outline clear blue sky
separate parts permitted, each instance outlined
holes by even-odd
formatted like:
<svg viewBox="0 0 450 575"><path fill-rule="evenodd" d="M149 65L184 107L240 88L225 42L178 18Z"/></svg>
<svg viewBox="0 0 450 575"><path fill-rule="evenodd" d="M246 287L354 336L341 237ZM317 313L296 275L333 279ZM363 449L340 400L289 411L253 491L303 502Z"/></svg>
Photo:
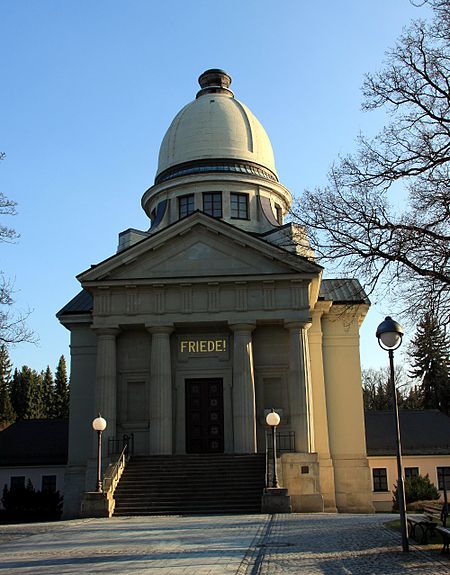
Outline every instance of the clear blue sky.
<svg viewBox="0 0 450 575"><path fill-rule="evenodd" d="M53 370L61 353L69 356L69 334L57 321L54 314L80 290L75 275L116 252L118 232L131 227L147 230L149 223L140 205L141 196L153 182L161 139L177 111L196 96L198 75L207 68L220 67L230 72L236 97L248 105L271 137L281 182L296 196L305 188L323 184L330 164L338 155L353 151L359 130L374 135L384 120L382 114L360 112L363 74L380 68L385 50L392 45L411 18L430 16L427 8L416 8L407 0L229 0L221 2L210 0L94 0L0 0L0 51L2 58L0 101L0 149L8 155L0 165L0 189L18 204L18 215L1 222L15 227L22 237L16 245L0 245L0 269L16 280L16 307L33 310L28 324L39 334L40 346L20 345L10 351L15 366L26 364L40 371L49 364ZM374 305L362 329L362 365L368 367L387 363L386 353L379 350L374 335L375 327L392 309L387 301Z"/></svg>

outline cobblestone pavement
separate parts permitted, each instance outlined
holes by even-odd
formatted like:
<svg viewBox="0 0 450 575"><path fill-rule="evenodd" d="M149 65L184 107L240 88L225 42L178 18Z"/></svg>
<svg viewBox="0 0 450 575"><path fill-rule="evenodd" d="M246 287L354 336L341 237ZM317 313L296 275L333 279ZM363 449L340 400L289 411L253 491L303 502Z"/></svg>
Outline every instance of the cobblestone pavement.
<svg viewBox="0 0 450 575"><path fill-rule="evenodd" d="M450 558L440 555L438 546L424 548L412 546L410 554L402 553L400 545L400 535L383 527L384 522L392 519L392 515L337 515L325 514L303 515L269 515L190 517L140 517L81 520L42 524L5 526L0 527L0 575L36 574L93 574L218 575L277 575L281 574L370 575L446 575L450 574Z"/></svg>
<svg viewBox="0 0 450 575"><path fill-rule="evenodd" d="M293 514L275 516L268 521L264 535L259 543L259 550L255 557L251 575L303 574L312 575L418 575L450 574L450 561L448 556L440 556L441 545L427 546L426 552L423 547L411 546L410 554L401 551L401 534L382 526L393 519L393 515L339 515L323 514L305 515Z"/></svg>

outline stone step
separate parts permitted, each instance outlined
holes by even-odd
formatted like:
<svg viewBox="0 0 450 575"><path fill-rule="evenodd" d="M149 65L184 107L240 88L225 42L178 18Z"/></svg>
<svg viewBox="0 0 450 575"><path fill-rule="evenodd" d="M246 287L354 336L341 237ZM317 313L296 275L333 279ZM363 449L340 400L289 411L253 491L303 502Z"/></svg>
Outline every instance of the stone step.
<svg viewBox="0 0 450 575"><path fill-rule="evenodd" d="M116 505L114 515L208 514L221 513L251 513L260 512L261 500L265 475L265 455L240 455L218 454L202 455L135 457L131 459L124 472L115 493Z"/></svg>

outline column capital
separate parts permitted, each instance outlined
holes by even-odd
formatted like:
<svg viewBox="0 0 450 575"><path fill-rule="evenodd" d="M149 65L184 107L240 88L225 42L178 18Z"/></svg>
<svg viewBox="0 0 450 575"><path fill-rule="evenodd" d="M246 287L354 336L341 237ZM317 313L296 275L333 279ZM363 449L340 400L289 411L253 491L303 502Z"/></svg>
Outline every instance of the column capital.
<svg viewBox="0 0 450 575"><path fill-rule="evenodd" d="M107 336L116 337L120 332L120 328L118 327L92 327L91 329L95 332L98 337L103 336Z"/></svg>
<svg viewBox="0 0 450 575"><path fill-rule="evenodd" d="M252 332L256 327L256 323L246 322L244 323L230 323L228 324L231 331L236 332Z"/></svg>
<svg viewBox="0 0 450 575"><path fill-rule="evenodd" d="M285 329L290 330L288 331L302 330L306 331L310 328L312 324L311 321L285 321L284 324Z"/></svg>
<svg viewBox="0 0 450 575"><path fill-rule="evenodd" d="M172 325L146 325L146 330L153 335L158 334L165 334L170 335L174 330L174 326Z"/></svg>

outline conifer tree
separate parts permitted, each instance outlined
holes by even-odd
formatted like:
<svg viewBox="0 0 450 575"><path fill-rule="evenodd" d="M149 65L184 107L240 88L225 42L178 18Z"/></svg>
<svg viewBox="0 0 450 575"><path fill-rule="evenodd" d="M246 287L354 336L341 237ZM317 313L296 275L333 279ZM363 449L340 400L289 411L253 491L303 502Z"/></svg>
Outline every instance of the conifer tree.
<svg viewBox="0 0 450 575"><path fill-rule="evenodd" d="M45 371L41 372L42 388L42 416L46 418L52 418L54 411L54 386L53 375L49 366L48 365Z"/></svg>
<svg viewBox="0 0 450 575"><path fill-rule="evenodd" d="M53 413L55 418L67 418L69 414L69 388L68 381L65 358L62 354L55 373L54 400L54 408Z"/></svg>
<svg viewBox="0 0 450 575"><path fill-rule="evenodd" d="M31 408L27 418L30 419L38 419L46 417L45 409L43 401L43 381L42 374L37 373L35 370L32 370L33 390L33 398Z"/></svg>
<svg viewBox="0 0 450 575"><path fill-rule="evenodd" d="M21 370L16 369L14 373L11 385L11 401L18 419L30 419L33 411L33 404L35 399L34 388L34 382L33 371L27 366L23 366Z"/></svg>
<svg viewBox="0 0 450 575"><path fill-rule="evenodd" d="M10 399L9 388L11 380L12 364L11 364L6 346L2 345L0 348L0 429L7 425L15 420L16 416Z"/></svg>
<svg viewBox="0 0 450 575"><path fill-rule="evenodd" d="M408 352L411 359L412 369L409 376L420 381L420 387L424 408L431 409L438 409L449 415L450 408L450 384L449 380L450 366L449 362L450 344L444 329L440 327L438 319L429 311L418 324L416 334L410 345Z"/></svg>

